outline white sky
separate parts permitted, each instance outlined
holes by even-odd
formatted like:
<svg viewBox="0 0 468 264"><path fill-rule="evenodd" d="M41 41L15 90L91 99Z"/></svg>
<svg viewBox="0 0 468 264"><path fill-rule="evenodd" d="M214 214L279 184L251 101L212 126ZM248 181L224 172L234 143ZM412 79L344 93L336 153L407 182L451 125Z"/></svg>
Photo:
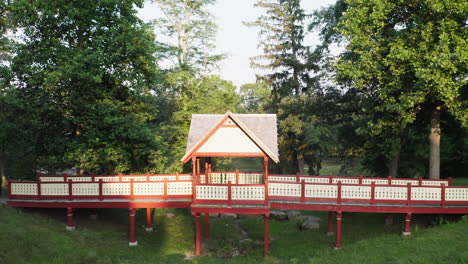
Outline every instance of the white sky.
<svg viewBox="0 0 468 264"><path fill-rule="evenodd" d="M257 29L245 27L242 23L244 21L253 21L264 11L260 8L254 8L255 0L218 0L216 4L210 9L215 18L219 28L216 41L216 49L213 53L224 53L228 55L221 65L219 72L212 72L215 74L220 74L223 79L230 80L238 87L243 84L255 82L255 71L250 68L250 64L249 57L261 54L261 50L257 49ZM139 17L146 22L160 17L161 13L156 5L146 2L144 8L138 11ZM336 0L302 0L302 7L309 13L319 8L333 4ZM315 46L318 42L318 39L316 35L311 34L305 38L305 45Z"/></svg>

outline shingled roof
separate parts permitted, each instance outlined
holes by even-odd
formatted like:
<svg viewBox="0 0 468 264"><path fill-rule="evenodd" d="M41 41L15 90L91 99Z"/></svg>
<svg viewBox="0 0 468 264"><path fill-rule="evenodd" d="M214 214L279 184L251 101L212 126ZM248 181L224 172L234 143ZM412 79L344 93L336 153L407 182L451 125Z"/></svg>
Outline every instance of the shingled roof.
<svg viewBox="0 0 468 264"><path fill-rule="evenodd" d="M200 144L220 123L224 118L229 117L238 125L267 156L277 163L279 162L277 139L277 131L276 114L234 114L229 112L224 115L216 114L193 114L191 122L187 145L186 152L181 161L186 162L192 153Z"/></svg>

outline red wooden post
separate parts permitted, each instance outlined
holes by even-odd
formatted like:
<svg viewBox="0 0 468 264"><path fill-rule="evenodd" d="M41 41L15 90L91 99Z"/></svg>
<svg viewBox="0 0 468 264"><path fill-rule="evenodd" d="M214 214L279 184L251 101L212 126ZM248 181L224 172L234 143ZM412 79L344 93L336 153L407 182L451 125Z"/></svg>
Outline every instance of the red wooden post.
<svg viewBox="0 0 468 264"><path fill-rule="evenodd" d="M67 223L66 230L70 231L75 230L75 228L73 218L73 208L69 207L67 209Z"/></svg>
<svg viewBox="0 0 468 264"><path fill-rule="evenodd" d="M341 240L342 222L342 213L341 211L337 211L336 214L336 242L335 249L340 249L342 245Z"/></svg>
<svg viewBox="0 0 468 264"><path fill-rule="evenodd" d="M422 182L423 180L421 175L418 179L419 185L420 186L422 186Z"/></svg>
<svg viewBox="0 0 468 264"><path fill-rule="evenodd" d="M231 185L231 181L228 181L228 205L231 206L232 204L232 192Z"/></svg>
<svg viewBox="0 0 468 264"><path fill-rule="evenodd" d="M38 200L42 200L41 187L41 181L39 178L39 181L37 183L37 191L38 195L37 198Z"/></svg>
<svg viewBox="0 0 468 264"><path fill-rule="evenodd" d="M448 180L448 186L452 186L452 177L449 177Z"/></svg>
<svg viewBox="0 0 468 264"><path fill-rule="evenodd" d="M305 201L305 182L304 178L301 182L301 203L304 203Z"/></svg>
<svg viewBox="0 0 468 264"><path fill-rule="evenodd" d="M298 182L299 184L300 180L299 173L296 173L296 182Z"/></svg>
<svg viewBox="0 0 468 264"><path fill-rule="evenodd" d="M68 181L68 177L67 174L64 174L64 182L67 182Z"/></svg>
<svg viewBox="0 0 468 264"><path fill-rule="evenodd" d="M123 174L122 173L118 173L119 180L121 183L122 179Z"/></svg>
<svg viewBox="0 0 468 264"><path fill-rule="evenodd" d="M264 185L265 191L264 189L265 201L265 205L268 205L268 198L269 194L268 185L268 179L269 175L268 168L268 157L266 156L265 155L263 164L264 170Z"/></svg>
<svg viewBox="0 0 468 264"><path fill-rule="evenodd" d="M445 184L441 184L441 206L444 207L446 206L446 201L445 197L446 189Z"/></svg>
<svg viewBox="0 0 468 264"><path fill-rule="evenodd" d="M196 256L200 256L201 250L200 233L200 214L198 213L196 214L195 215L196 225L195 240L196 252Z"/></svg>
<svg viewBox="0 0 468 264"><path fill-rule="evenodd" d="M197 168L196 172L198 180L197 184L198 183L199 184L201 183L200 170L200 160L198 157L196 160L196 168Z"/></svg>
<svg viewBox="0 0 468 264"><path fill-rule="evenodd" d="M147 208L146 211L146 225L145 230L146 232L150 232L153 231L152 222L152 210L151 208Z"/></svg>
<svg viewBox="0 0 468 264"><path fill-rule="evenodd" d="M403 233L402 234L402 235L407 236L411 234L411 229L410 231L411 223L411 215L412 215L409 211L406 215L405 220L405 228Z"/></svg>
<svg viewBox="0 0 468 264"><path fill-rule="evenodd" d="M167 187L168 185L167 178L164 178L163 184L164 184L163 188L164 186L163 200L167 200L168 199L167 194L168 196Z"/></svg>
<svg viewBox="0 0 468 264"><path fill-rule="evenodd" d="M136 209L134 208L129 208L129 218L130 216L129 223L129 246L137 246L138 244L138 243L135 236L135 221Z"/></svg>
<svg viewBox="0 0 468 264"><path fill-rule="evenodd" d="M268 255L269 247L269 220L270 216L269 214L265 214L264 217L264 251L263 255L264 257Z"/></svg>
<svg viewBox="0 0 468 264"><path fill-rule="evenodd" d="M328 225L327 236L332 236L334 234L333 229L333 211L329 211L328 214Z"/></svg>
<svg viewBox="0 0 468 264"><path fill-rule="evenodd" d="M342 203L342 193L341 195L342 189L342 185L341 181L338 181L337 190L337 203L340 204Z"/></svg>
<svg viewBox="0 0 468 264"><path fill-rule="evenodd" d="M94 182L95 182L95 177L94 172L91 176L91 181Z"/></svg>
<svg viewBox="0 0 468 264"><path fill-rule="evenodd" d="M146 181L150 181L150 173L148 173L150 172L146 173Z"/></svg>
<svg viewBox="0 0 468 264"><path fill-rule="evenodd" d="M68 179L68 190L69 200L72 200L73 199L72 188L72 180L70 179Z"/></svg>
<svg viewBox="0 0 468 264"><path fill-rule="evenodd" d="M371 182L371 199L370 203L372 206L375 202L375 182L373 182L375 181Z"/></svg>
<svg viewBox="0 0 468 264"><path fill-rule="evenodd" d="M388 176L388 185L392 185L392 176Z"/></svg>
<svg viewBox="0 0 468 264"><path fill-rule="evenodd" d="M205 239L208 240L209 238L210 229L209 224L209 213L207 213L203 214L205 215Z"/></svg>
<svg viewBox="0 0 468 264"><path fill-rule="evenodd" d="M179 181L179 174L180 173L176 172L176 181Z"/></svg>
<svg viewBox="0 0 468 264"><path fill-rule="evenodd" d="M359 175L359 184L363 184L362 183L363 176L361 175Z"/></svg>
<svg viewBox="0 0 468 264"><path fill-rule="evenodd" d="M333 182L333 176L334 175L330 174L329 179L329 183L332 184Z"/></svg>
<svg viewBox="0 0 468 264"><path fill-rule="evenodd" d="M97 210L96 208L92 208L91 210L90 219L93 220L97 220Z"/></svg>
<svg viewBox="0 0 468 264"><path fill-rule="evenodd" d="M195 204L196 202L196 158L194 157L192 157L192 203Z"/></svg>
<svg viewBox="0 0 468 264"><path fill-rule="evenodd" d="M132 177L130 180L130 200L134 200L134 180Z"/></svg>
<svg viewBox="0 0 468 264"><path fill-rule="evenodd" d="M407 186L407 206L411 206L411 183L408 183Z"/></svg>
<svg viewBox="0 0 468 264"><path fill-rule="evenodd" d="M99 180L99 198L97 199L102 200L103 200L103 180L101 177Z"/></svg>
<svg viewBox="0 0 468 264"><path fill-rule="evenodd" d="M238 184L239 184L239 171L240 170L236 169L235 174L236 179L234 180L236 180L235 183Z"/></svg>

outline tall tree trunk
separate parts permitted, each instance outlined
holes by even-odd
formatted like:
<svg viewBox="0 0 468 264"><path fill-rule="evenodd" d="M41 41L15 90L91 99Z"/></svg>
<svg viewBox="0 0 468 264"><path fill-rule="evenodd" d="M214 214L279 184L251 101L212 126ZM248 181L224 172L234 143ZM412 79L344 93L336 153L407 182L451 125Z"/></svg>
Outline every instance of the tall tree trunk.
<svg viewBox="0 0 468 264"><path fill-rule="evenodd" d="M398 177L398 170L401 152L403 148L406 143L408 135L408 129L407 127L403 129L402 130L400 137L400 142L399 147L397 152L391 161L390 161L388 173L388 176L397 177Z"/></svg>
<svg viewBox="0 0 468 264"><path fill-rule="evenodd" d="M303 154L301 152L297 152L297 171L300 175L304 175L304 161Z"/></svg>
<svg viewBox="0 0 468 264"><path fill-rule="evenodd" d="M440 179L440 138L441 134L440 125L440 114L441 106L437 106L433 111L431 115L430 131L429 140L430 144L429 167L429 179Z"/></svg>

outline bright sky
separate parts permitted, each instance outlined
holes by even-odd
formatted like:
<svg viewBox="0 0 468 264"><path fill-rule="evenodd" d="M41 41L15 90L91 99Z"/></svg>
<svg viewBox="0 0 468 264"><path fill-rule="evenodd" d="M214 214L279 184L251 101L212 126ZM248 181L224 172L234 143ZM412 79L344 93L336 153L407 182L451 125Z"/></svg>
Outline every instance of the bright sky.
<svg viewBox="0 0 468 264"><path fill-rule="evenodd" d="M250 66L249 57L261 54L261 50L257 49L258 40L257 33L257 29L245 27L242 23L244 21L253 21L264 11L260 8L254 8L255 0L218 0L216 4L211 8L211 13L215 16L217 25L219 26L216 42L216 48L215 53L220 52L229 55L222 63L220 71L213 73L221 75L223 79L230 80L238 87L243 84L255 82L255 72ZM140 18L147 22L162 16L157 5L146 2L144 8L138 11ZM336 0L302 0L302 7L309 13L319 8L333 4ZM306 45L316 46L318 40L317 36L312 34L306 38Z"/></svg>

